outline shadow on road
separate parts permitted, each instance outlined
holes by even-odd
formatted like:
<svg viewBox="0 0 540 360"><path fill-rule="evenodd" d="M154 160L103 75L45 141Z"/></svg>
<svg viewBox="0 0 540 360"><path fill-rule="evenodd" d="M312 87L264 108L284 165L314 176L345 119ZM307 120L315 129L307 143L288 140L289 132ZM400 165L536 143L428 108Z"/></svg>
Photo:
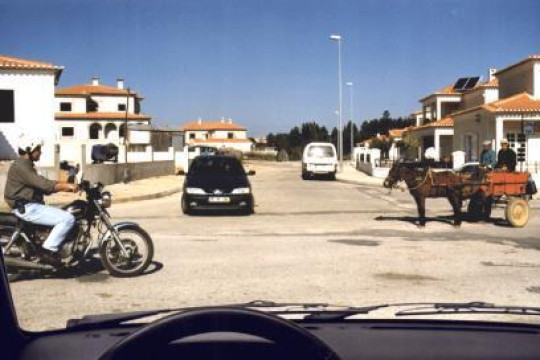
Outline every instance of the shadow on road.
<svg viewBox="0 0 540 360"><path fill-rule="evenodd" d="M68 269L63 269L52 272L48 272L36 270L20 270L16 273L9 273L8 278L9 282L29 281L33 280L52 279L74 279L81 283L98 282L104 282L109 280L112 276L106 272L99 258L94 257L85 261L84 265ZM161 270L164 266L162 262L153 261L145 272L138 276L144 276L156 273Z"/></svg>
<svg viewBox="0 0 540 360"><path fill-rule="evenodd" d="M468 216L468 214L462 214L462 221L469 223L479 223L490 224L501 227L511 227L509 223L502 219L496 219L492 218L488 220L479 221ZM377 221L397 221L406 222L410 223L414 225L418 225L418 217L412 216L379 216L373 219ZM453 221L454 217L450 215L446 215L444 216L426 217L426 224L430 222L437 222L444 223L449 225L453 225Z"/></svg>

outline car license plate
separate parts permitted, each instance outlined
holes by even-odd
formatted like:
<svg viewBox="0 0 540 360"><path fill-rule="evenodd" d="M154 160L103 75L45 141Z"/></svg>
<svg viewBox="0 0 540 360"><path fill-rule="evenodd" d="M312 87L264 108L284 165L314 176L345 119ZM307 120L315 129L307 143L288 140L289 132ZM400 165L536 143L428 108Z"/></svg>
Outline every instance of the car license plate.
<svg viewBox="0 0 540 360"><path fill-rule="evenodd" d="M215 197L209 197L209 202L212 203L228 203L230 202L230 198L228 197L219 197L213 196Z"/></svg>

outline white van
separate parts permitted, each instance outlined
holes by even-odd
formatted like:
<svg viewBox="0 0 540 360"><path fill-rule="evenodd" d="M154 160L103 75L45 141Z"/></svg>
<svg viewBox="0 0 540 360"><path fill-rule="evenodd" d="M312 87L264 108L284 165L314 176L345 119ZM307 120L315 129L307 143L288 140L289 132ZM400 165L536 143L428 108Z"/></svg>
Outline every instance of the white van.
<svg viewBox="0 0 540 360"><path fill-rule="evenodd" d="M331 143L314 142L308 144L304 149L302 160L302 177L305 181L315 175L330 175L332 179L334 179L338 168L337 152L335 146Z"/></svg>

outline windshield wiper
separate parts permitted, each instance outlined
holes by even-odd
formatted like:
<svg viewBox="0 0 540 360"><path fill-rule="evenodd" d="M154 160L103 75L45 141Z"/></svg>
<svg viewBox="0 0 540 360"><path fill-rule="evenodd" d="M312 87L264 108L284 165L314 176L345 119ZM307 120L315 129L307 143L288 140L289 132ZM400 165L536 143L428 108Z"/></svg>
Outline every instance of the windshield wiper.
<svg viewBox="0 0 540 360"><path fill-rule="evenodd" d="M455 314L481 314L540 315L540 307L514 306L504 306L481 302L455 303L431 303L427 302L407 303L390 303L359 307L338 305L326 303L315 303L277 302L262 300L250 301L252 302L220 305L224 307L236 307L260 309L276 315L303 315L303 321L339 321L355 315L364 315L383 308L400 307L409 307L393 314L397 316L434 315ZM182 308L174 308L113 314L88 315L78 319L70 319L67 323L67 328L95 328L114 327L126 322L162 314L205 308L203 307L186 307Z"/></svg>
<svg viewBox="0 0 540 360"><path fill-rule="evenodd" d="M523 315L540 315L540 307L518 306L510 306L498 305L490 303L480 302L470 302L466 303L444 303L422 304L418 307L403 310L395 313L395 316L435 315L454 314L472 314L476 313L481 314Z"/></svg>
<svg viewBox="0 0 540 360"><path fill-rule="evenodd" d="M335 314L335 316L344 317L350 316L355 314L366 313L374 309L373 307L365 308L359 308L337 305L333 305L326 303L316 303L276 302L264 300L256 300L245 303L239 303L219 305L225 307L237 307L259 309L263 309L273 314L303 314L316 316L318 314ZM68 319L66 327L70 329L114 327L126 322L153 316L169 313L204 308L202 307L184 307L182 308L172 308L155 310L108 314L86 315L79 319ZM332 308L337 310L330 310Z"/></svg>

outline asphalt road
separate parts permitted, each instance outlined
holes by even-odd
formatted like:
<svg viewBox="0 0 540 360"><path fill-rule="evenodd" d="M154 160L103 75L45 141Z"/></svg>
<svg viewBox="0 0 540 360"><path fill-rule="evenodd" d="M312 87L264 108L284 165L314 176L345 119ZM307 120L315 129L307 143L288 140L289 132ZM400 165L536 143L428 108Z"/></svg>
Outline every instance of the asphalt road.
<svg viewBox="0 0 540 360"><path fill-rule="evenodd" d="M111 209L116 221L126 219L138 222L152 235L155 243L155 265L150 273L137 278L124 279L112 278L97 265L85 274L75 274L69 278L27 278L11 284L20 322L26 329L40 329L62 327L67 319L88 314L184 306L232 303L263 299L278 301L317 302L362 305L392 302L427 301L465 301L480 300L505 304L538 305L540 298L540 221L538 210L532 210L530 223L523 229L509 228L502 219L502 210L495 211L493 223L466 223L458 230L450 225L450 206L444 199L428 200L429 221L425 229L418 229L410 222L416 214L412 199L409 194L322 180L302 181L298 164L254 164L257 174L252 180L256 202L256 214L251 216L183 216L180 209L180 194L161 199L116 205ZM540 321L533 318L508 318L502 320Z"/></svg>

